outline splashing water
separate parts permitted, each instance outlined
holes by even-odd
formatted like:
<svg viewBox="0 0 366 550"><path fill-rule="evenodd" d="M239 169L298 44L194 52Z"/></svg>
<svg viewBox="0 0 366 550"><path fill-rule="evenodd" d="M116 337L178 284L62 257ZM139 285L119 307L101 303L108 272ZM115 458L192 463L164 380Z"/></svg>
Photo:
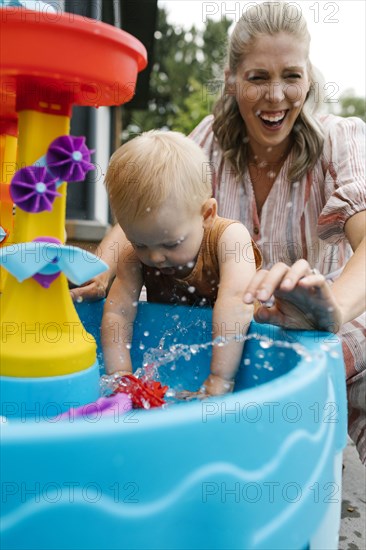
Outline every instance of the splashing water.
<svg viewBox="0 0 366 550"><path fill-rule="evenodd" d="M165 397L168 405L182 401L177 395L183 390L197 391L209 373L209 359L197 362L197 356L201 353L208 354L213 347L222 347L233 341L249 342L253 340L258 342L259 348L248 357L243 358L241 368L249 372L252 385L262 384L266 374L259 376L259 373L281 371L277 363L287 363L285 350L289 349L307 361L311 361L314 357L300 344L283 340L274 340L268 337L256 333L243 336L233 335L227 338L220 337L201 343L186 344L178 342L193 326L207 330L207 322L199 320L185 326L178 315L174 316L175 326L164 332L156 347L147 348L143 355L142 365L133 373L136 377L144 381L156 380L169 387ZM102 395L107 395L113 392L117 381L116 375L104 375L101 380ZM146 344L146 339L143 345L141 341L138 346L142 351ZM148 336L148 331L144 331L144 336ZM186 362L192 363L187 367Z"/></svg>

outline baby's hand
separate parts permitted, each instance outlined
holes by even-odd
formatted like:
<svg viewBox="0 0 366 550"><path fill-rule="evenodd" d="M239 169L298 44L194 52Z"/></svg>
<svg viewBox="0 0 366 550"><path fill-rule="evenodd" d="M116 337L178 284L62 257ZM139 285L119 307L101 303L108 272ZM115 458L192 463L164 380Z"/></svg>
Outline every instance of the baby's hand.
<svg viewBox="0 0 366 550"><path fill-rule="evenodd" d="M194 392L186 390L184 390L176 394L177 398L187 401L195 399L203 399L212 396L223 395L227 393L232 393L234 386L234 381L230 381L220 377L219 375L210 374L203 384L199 391Z"/></svg>
<svg viewBox="0 0 366 550"><path fill-rule="evenodd" d="M203 385L204 390L207 396L212 396L223 395L227 393L232 393L234 386L234 380L227 380L223 378L218 375L211 373L205 381Z"/></svg>
<svg viewBox="0 0 366 550"><path fill-rule="evenodd" d="M190 401L194 399L202 399L206 397L207 397L206 393L200 390L196 391L183 390L181 391L176 393L175 396L178 400L179 399L186 401Z"/></svg>

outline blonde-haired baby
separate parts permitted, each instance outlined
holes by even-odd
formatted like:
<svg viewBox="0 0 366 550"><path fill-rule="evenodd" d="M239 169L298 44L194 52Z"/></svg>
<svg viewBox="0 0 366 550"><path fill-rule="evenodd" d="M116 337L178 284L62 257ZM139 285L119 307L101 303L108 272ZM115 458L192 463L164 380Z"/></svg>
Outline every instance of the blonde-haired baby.
<svg viewBox="0 0 366 550"><path fill-rule="evenodd" d="M146 286L147 300L151 302L208 305L213 307L213 339L235 332L237 336L245 336L253 315L253 305L244 304L242 297L260 262L260 256L246 228L239 222L222 218L217 215L217 204L212 195L210 172L207 159L201 148L188 138L176 132L151 131L142 134L119 148L112 157L106 176L106 183L112 209L129 242L120 257L116 275L105 305L102 326L102 342L107 374L132 372L130 345L138 301L142 287ZM232 338L225 346L213 346L210 374L203 387L207 395L223 394L233 389L235 376L241 359L244 344L241 338Z"/></svg>

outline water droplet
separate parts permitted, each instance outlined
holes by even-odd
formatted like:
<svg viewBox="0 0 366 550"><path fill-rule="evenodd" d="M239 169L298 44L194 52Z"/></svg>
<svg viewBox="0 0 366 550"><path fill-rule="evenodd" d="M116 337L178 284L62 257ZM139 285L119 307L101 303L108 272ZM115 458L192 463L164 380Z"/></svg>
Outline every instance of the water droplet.
<svg viewBox="0 0 366 550"><path fill-rule="evenodd" d="M263 349L267 349L271 347L273 343L272 341L268 340L261 340L259 343L259 344Z"/></svg>
<svg viewBox="0 0 366 550"><path fill-rule="evenodd" d="M143 335L146 337L148 337L150 335L149 331L144 331Z"/></svg>
<svg viewBox="0 0 366 550"><path fill-rule="evenodd" d="M274 179L276 177L276 173L272 171L269 171L267 174L269 178Z"/></svg>
<svg viewBox="0 0 366 550"><path fill-rule="evenodd" d="M187 288L188 292L193 293L194 293L196 289L194 286L190 286Z"/></svg>
<svg viewBox="0 0 366 550"><path fill-rule="evenodd" d="M137 307L138 305L138 301L133 301L132 304L133 307Z"/></svg>
<svg viewBox="0 0 366 550"><path fill-rule="evenodd" d="M145 345L141 343L140 342L139 348L140 350L144 350L145 349Z"/></svg>
<svg viewBox="0 0 366 550"><path fill-rule="evenodd" d="M82 296L78 296L76 300L77 303L81 303L83 302L83 298Z"/></svg>
<svg viewBox="0 0 366 550"><path fill-rule="evenodd" d="M244 361L244 365L247 366L251 364L251 360L249 358L245 358Z"/></svg>

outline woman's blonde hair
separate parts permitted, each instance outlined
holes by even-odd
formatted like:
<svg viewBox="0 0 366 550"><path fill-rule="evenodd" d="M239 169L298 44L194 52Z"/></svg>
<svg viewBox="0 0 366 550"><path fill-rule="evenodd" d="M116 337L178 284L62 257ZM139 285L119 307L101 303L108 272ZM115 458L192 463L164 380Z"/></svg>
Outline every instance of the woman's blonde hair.
<svg viewBox="0 0 366 550"><path fill-rule="evenodd" d="M190 139L177 132L153 130L142 134L121 146L112 156L106 175L105 182L109 194L110 204L115 215L120 224L130 223L137 218L143 217L161 206L169 197L173 197L176 202L178 208L187 208L187 212L200 211L204 202L212 196L212 191L210 169L208 160L202 149Z"/></svg>
<svg viewBox="0 0 366 550"><path fill-rule="evenodd" d="M245 11L235 27L229 43L228 54L228 67L230 75L229 79L237 73L238 67L253 43L259 36L272 35L283 32L293 35L294 39L301 41L309 48L310 42L310 37L305 20L298 5L279 2L266 2L252 7ZM319 107L319 81L322 77L308 59L308 72L310 87L305 103L297 119L292 132L293 140L293 161L289 169L288 177L291 182L298 181L306 172L312 168L322 151L324 139L321 127L313 116ZM225 157L231 164L238 175L242 175L247 164L248 139L245 124L240 113L235 96L224 92L214 107L214 117L213 130Z"/></svg>

